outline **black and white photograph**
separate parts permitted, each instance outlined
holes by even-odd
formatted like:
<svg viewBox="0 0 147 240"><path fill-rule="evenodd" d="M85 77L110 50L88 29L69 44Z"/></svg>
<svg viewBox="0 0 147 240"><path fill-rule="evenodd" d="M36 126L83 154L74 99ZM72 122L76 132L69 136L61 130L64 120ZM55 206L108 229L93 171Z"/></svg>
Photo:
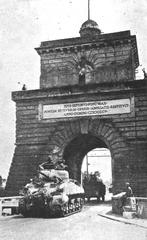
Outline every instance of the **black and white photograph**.
<svg viewBox="0 0 147 240"><path fill-rule="evenodd" d="M126 240L147 240L147 49L147 0L141 0L11 0L0 0L0 163L0 239L7 240Z"/></svg>

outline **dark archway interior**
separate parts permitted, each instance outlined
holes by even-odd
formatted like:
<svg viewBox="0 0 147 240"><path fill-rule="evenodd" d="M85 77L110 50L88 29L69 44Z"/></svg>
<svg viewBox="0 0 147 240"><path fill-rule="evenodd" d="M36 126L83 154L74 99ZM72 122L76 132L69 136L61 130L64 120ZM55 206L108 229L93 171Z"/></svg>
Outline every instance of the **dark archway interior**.
<svg viewBox="0 0 147 240"><path fill-rule="evenodd" d="M63 157L65 160L67 165L68 165L70 177L73 178L77 179L79 182L81 179L81 168L83 159L86 154L90 151L96 148L108 148L106 144L101 140L97 137L94 136L90 134L81 134L78 136L69 143L65 148Z"/></svg>

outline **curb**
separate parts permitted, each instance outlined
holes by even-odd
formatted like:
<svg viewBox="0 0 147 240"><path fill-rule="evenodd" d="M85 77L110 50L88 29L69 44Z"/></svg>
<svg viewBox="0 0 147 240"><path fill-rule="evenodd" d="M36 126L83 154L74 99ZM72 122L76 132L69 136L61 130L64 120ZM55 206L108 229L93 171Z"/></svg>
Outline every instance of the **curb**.
<svg viewBox="0 0 147 240"><path fill-rule="evenodd" d="M138 227L140 227L144 229L147 229L147 226L143 226L143 225L131 222L128 221L124 219L119 219L115 217L109 216L105 215L107 214L102 214L98 213L99 216L109 219L114 221L121 222L125 224L134 225Z"/></svg>

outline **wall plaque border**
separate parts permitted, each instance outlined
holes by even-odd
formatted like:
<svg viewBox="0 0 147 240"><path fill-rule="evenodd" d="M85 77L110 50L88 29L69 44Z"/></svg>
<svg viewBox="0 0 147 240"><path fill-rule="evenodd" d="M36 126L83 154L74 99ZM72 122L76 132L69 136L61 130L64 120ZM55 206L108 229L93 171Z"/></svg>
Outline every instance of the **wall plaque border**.
<svg viewBox="0 0 147 240"><path fill-rule="evenodd" d="M125 99L110 100L102 101L98 101L80 102L68 103L44 105L42 107L42 119L46 119L65 118L77 117L86 116L92 116L120 114L129 113L131 112L131 100L129 98Z"/></svg>

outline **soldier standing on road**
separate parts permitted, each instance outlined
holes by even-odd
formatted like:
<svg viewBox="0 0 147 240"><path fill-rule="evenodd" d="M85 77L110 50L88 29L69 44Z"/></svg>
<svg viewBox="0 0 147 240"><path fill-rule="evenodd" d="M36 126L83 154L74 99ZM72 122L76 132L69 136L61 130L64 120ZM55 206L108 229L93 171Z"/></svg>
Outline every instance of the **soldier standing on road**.
<svg viewBox="0 0 147 240"><path fill-rule="evenodd" d="M132 197L133 195L133 193L132 188L131 188L129 183L127 181L126 186L126 197Z"/></svg>
<svg viewBox="0 0 147 240"><path fill-rule="evenodd" d="M127 205L128 201L128 198L133 196L133 192L131 186L130 188L130 183L126 182L125 185L126 187L124 195L123 195L120 200L121 202L122 207L123 206Z"/></svg>
<svg viewBox="0 0 147 240"><path fill-rule="evenodd" d="M105 201L106 187L104 183L102 181L101 183L101 187L100 196L101 196L103 203Z"/></svg>

